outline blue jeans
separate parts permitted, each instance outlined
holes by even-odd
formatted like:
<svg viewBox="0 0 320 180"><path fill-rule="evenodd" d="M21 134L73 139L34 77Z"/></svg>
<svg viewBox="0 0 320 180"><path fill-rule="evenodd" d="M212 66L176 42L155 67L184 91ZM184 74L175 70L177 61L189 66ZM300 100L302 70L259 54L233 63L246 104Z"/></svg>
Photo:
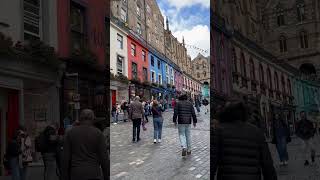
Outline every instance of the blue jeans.
<svg viewBox="0 0 320 180"><path fill-rule="evenodd" d="M19 165L19 161L18 157L13 157L15 158L10 158L9 162L10 164L12 176L12 180L26 180L27 167L20 167Z"/></svg>
<svg viewBox="0 0 320 180"><path fill-rule="evenodd" d="M276 146L278 152L279 158L281 162L286 161L288 161L287 143L286 137L284 136L280 137L277 137L277 141Z"/></svg>
<svg viewBox="0 0 320 180"><path fill-rule="evenodd" d="M178 124L178 127L179 137L182 148L187 149L189 152L191 149L191 124Z"/></svg>
<svg viewBox="0 0 320 180"><path fill-rule="evenodd" d="M112 112L113 123L119 122L118 121L118 116L116 112Z"/></svg>
<svg viewBox="0 0 320 180"><path fill-rule="evenodd" d="M154 139L161 139L162 131L163 120L162 117L157 117L159 118L153 118L154 132Z"/></svg>

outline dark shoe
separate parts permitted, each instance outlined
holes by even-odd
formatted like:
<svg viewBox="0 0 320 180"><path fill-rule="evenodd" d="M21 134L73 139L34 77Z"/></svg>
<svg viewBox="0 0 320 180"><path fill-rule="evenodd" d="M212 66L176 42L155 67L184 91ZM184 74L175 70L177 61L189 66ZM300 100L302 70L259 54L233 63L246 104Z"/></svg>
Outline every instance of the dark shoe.
<svg viewBox="0 0 320 180"><path fill-rule="evenodd" d="M132 139L133 144L135 141L135 139Z"/></svg>
<svg viewBox="0 0 320 180"><path fill-rule="evenodd" d="M313 156L310 158L312 159L312 163L316 162L315 161L315 157Z"/></svg>
<svg viewBox="0 0 320 180"><path fill-rule="evenodd" d="M306 160L304 164L306 166L310 165L309 164L308 160Z"/></svg>
<svg viewBox="0 0 320 180"><path fill-rule="evenodd" d="M187 151L187 155L191 155L191 151Z"/></svg>
<svg viewBox="0 0 320 180"><path fill-rule="evenodd" d="M138 142L142 139L138 138L137 141Z"/></svg>
<svg viewBox="0 0 320 180"><path fill-rule="evenodd" d="M186 156L187 152L185 148L183 148L182 151L182 156Z"/></svg>

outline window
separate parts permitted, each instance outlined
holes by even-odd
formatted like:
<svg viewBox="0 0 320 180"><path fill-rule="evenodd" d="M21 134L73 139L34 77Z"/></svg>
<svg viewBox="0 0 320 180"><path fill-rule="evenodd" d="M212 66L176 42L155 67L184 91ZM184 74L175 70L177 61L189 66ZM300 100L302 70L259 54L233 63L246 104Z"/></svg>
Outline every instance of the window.
<svg viewBox="0 0 320 180"><path fill-rule="evenodd" d="M279 40L279 44L280 52L282 53L287 51L287 46L286 37L285 36L281 36Z"/></svg>
<svg viewBox="0 0 320 180"><path fill-rule="evenodd" d="M143 49L142 51L142 57L143 61L146 61L146 53Z"/></svg>
<svg viewBox="0 0 320 180"><path fill-rule="evenodd" d="M133 62L132 63L132 78L134 79L138 79L138 75L137 64Z"/></svg>
<svg viewBox="0 0 320 180"><path fill-rule="evenodd" d="M264 70L262 65L260 63L259 68L259 74L260 82L262 83L266 82L264 80Z"/></svg>
<svg viewBox="0 0 320 180"><path fill-rule="evenodd" d="M71 41L72 49L74 50L78 50L85 47L86 45L85 26L85 13L84 8L75 3L71 3L71 8L70 15L71 21L70 19L71 27Z"/></svg>
<svg viewBox="0 0 320 180"><path fill-rule="evenodd" d="M285 25L284 18L284 14L282 10L281 9L279 13L278 11L277 18L277 22L278 26L282 26Z"/></svg>
<svg viewBox="0 0 320 180"><path fill-rule="evenodd" d="M166 76L166 82L169 83L170 83L169 76Z"/></svg>
<svg viewBox="0 0 320 180"><path fill-rule="evenodd" d="M154 66L154 58L155 57L151 56L151 66L155 67Z"/></svg>
<svg viewBox="0 0 320 180"><path fill-rule="evenodd" d="M123 66L124 58L121 56L117 55L117 74L123 74Z"/></svg>
<svg viewBox="0 0 320 180"><path fill-rule="evenodd" d="M282 75L281 80L282 92L285 93L286 91L286 83L284 78Z"/></svg>
<svg viewBox="0 0 320 180"><path fill-rule="evenodd" d="M156 81L155 72L153 71L151 71L151 82L155 83Z"/></svg>
<svg viewBox="0 0 320 180"><path fill-rule="evenodd" d="M161 69L161 63L159 59L157 63L158 63L157 66L158 64L158 69Z"/></svg>
<svg viewBox="0 0 320 180"><path fill-rule="evenodd" d="M232 52L232 57L233 67L233 71L236 72L238 71L237 63L237 59L235 50L233 47Z"/></svg>
<svg viewBox="0 0 320 180"><path fill-rule="evenodd" d="M169 74L168 67L167 63L165 66L166 75L167 74Z"/></svg>
<svg viewBox="0 0 320 180"><path fill-rule="evenodd" d="M206 78L206 74L207 74L205 70L203 73L204 78L205 76Z"/></svg>
<svg viewBox="0 0 320 180"><path fill-rule="evenodd" d="M127 14L125 9L123 8L121 8L121 13L120 17L123 22L126 22L127 20Z"/></svg>
<svg viewBox="0 0 320 180"><path fill-rule="evenodd" d="M117 34L118 47L119 49L123 49L123 36L122 36L119 34Z"/></svg>
<svg viewBox="0 0 320 180"><path fill-rule="evenodd" d="M140 6L137 5L137 14L140 19L141 17L141 10Z"/></svg>
<svg viewBox="0 0 320 180"><path fill-rule="evenodd" d="M297 16L299 22L300 20L300 22L304 20L305 20L305 7L303 3L302 4L298 4L297 7Z"/></svg>
<svg viewBox="0 0 320 180"><path fill-rule="evenodd" d="M151 9L149 5L147 3L146 9L149 14L151 13Z"/></svg>
<svg viewBox="0 0 320 180"><path fill-rule="evenodd" d="M256 79L255 74L255 70L254 63L252 59L250 59L250 77L253 81L254 80Z"/></svg>
<svg viewBox="0 0 320 180"><path fill-rule="evenodd" d="M131 44L131 54L132 56L136 56L136 45L135 44Z"/></svg>
<svg viewBox="0 0 320 180"><path fill-rule="evenodd" d="M143 67L143 75L145 83L147 80L148 82L148 75L147 68Z"/></svg>
<svg viewBox="0 0 320 180"><path fill-rule="evenodd" d="M274 77L275 89L278 90L279 90L279 81L277 72L274 72Z"/></svg>
<svg viewBox="0 0 320 180"><path fill-rule="evenodd" d="M140 23L137 23L137 33L141 35L142 34L141 25Z"/></svg>
<svg viewBox="0 0 320 180"><path fill-rule="evenodd" d="M288 89L287 87L289 95L291 95L291 84L290 79L287 79L287 85Z"/></svg>
<svg viewBox="0 0 320 180"><path fill-rule="evenodd" d="M41 37L41 27L42 23L41 22L41 1L39 0L24 0L23 6L24 10L24 39L25 41L32 40L39 40Z"/></svg>
<svg viewBox="0 0 320 180"><path fill-rule="evenodd" d="M271 72L269 68L267 70L267 82L270 89L272 89L272 83L271 76Z"/></svg>
<svg viewBox="0 0 320 180"><path fill-rule="evenodd" d="M198 66L197 64L196 69L199 70L199 65Z"/></svg>
<svg viewBox="0 0 320 180"><path fill-rule="evenodd" d="M200 73L198 72L197 74L197 78L200 78Z"/></svg>
<svg viewBox="0 0 320 180"><path fill-rule="evenodd" d="M161 86L162 84L162 75L160 74L158 74L158 82Z"/></svg>
<svg viewBox="0 0 320 180"><path fill-rule="evenodd" d="M301 48L304 48L302 49L307 48L308 48L308 40L307 33L303 31L301 32L300 33L300 44Z"/></svg>
<svg viewBox="0 0 320 180"><path fill-rule="evenodd" d="M246 76L246 63L245 59L244 54L242 54L241 61L241 73L245 78Z"/></svg>

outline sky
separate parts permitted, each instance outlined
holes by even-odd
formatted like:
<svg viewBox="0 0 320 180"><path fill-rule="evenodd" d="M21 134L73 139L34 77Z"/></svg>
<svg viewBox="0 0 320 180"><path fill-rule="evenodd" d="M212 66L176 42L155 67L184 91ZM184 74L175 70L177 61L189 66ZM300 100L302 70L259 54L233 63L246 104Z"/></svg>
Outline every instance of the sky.
<svg viewBox="0 0 320 180"><path fill-rule="evenodd" d="M188 53L192 59L196 57L200 51L204 56L209 56L210 48L210 0L156 0L163 15L165 19L168 18L169 20L169 27L175 37L181 42L183 36L187 45L191 45L204 50L208 50L207 53L201 52L201 51L191 47L186 46Z"/></svg>

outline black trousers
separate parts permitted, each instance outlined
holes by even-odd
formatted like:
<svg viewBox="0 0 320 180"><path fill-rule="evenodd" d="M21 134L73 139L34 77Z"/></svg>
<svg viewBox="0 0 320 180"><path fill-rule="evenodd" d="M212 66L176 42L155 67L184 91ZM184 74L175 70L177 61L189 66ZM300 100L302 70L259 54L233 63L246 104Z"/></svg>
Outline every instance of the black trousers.
<svg viewBox="0 0 320 180"><path fill-rule="evenodd" d="M139 119L134 119L132 120L133 124L133 140L140 140L140 130L141 122L141 118L137 118Z"/></svg>

